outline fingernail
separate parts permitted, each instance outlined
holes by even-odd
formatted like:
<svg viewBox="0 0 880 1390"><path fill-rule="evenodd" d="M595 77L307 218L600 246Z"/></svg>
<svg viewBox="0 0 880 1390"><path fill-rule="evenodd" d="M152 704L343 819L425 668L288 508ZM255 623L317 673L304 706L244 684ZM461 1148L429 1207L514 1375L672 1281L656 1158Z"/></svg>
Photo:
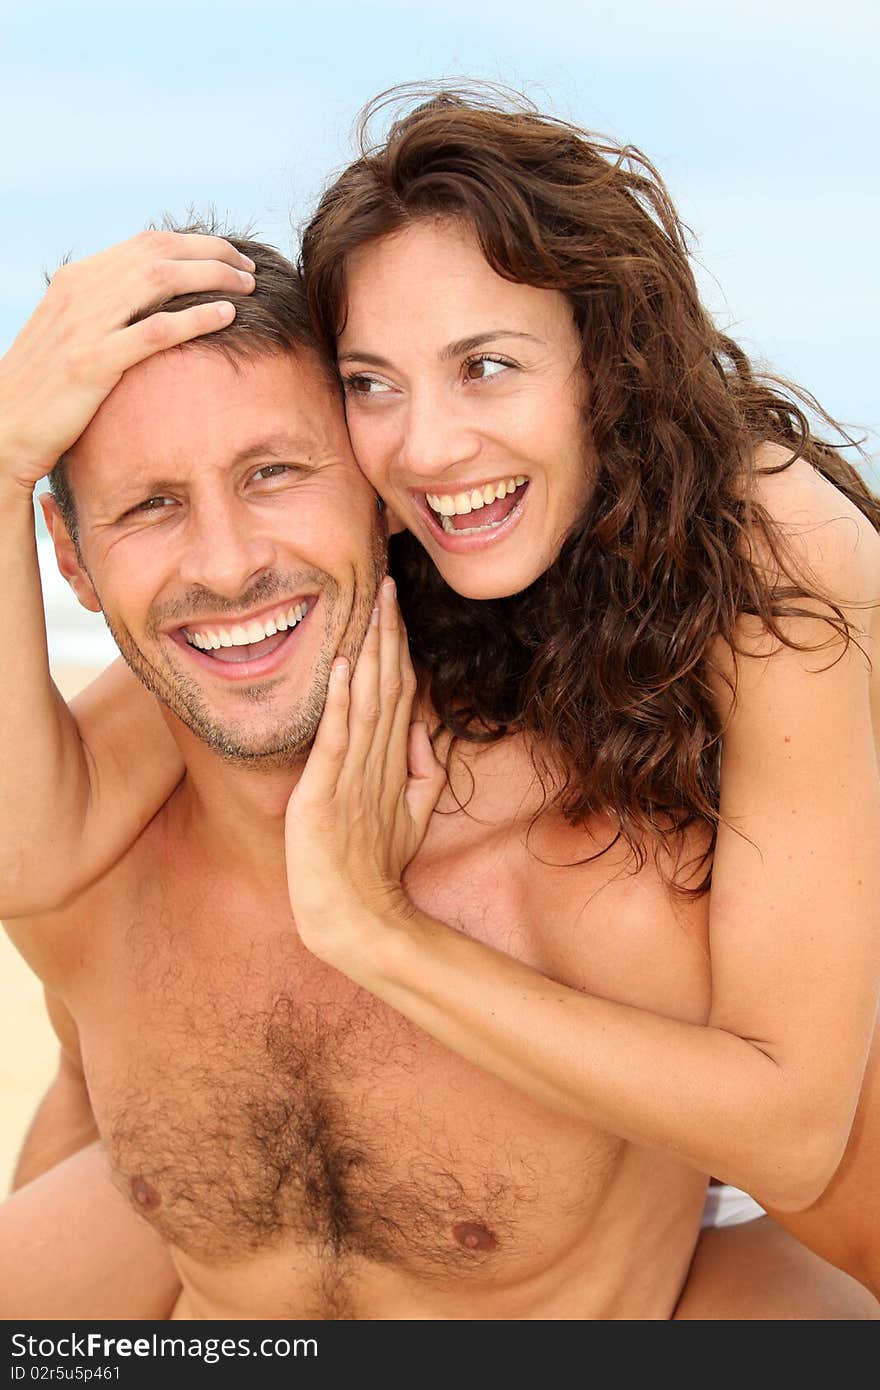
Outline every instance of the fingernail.
<svg viewBox="0 0 880 1390"><path fill-rule="evenodd" d="M255 262L250 258L242 254L241 255L241 261L251 272L255 272L256 268Z"/></svg>
<svg viewBox="0 0 880 1390"><path fill-rule="evenodd" d="M235 316L235 306L231 302L225 301L217 303L216 308L219 318L224 321L229 321Z"/></svg>
<svg viewBox="0 0 880 1390"><path fill-rule="evenodd" d="M255 279L253 274L243 271L239 271L240 278L243 284L248 287L255 287Z"/></svg>
<svg viewBox="0 0 880 1390"><path fill-rule="evenodd" d="M378 606L373 608L371 616L371 625L374 626L378 625L379 621L379 610Z"/></svg>
<svg viewBox="0 0 880 1390"><path fill-rule="evenodd" d="M348 659L344 657L335 659L332 670L332 675L335 680L340 682L348 678L349 664Z"/></svg>
<svg viewBox="0 0 880 1390"><path fill-rule="evenodd" d="M383 582L383 589L389 597L393 596L396 588L394 579L387 575Z"/></svg>

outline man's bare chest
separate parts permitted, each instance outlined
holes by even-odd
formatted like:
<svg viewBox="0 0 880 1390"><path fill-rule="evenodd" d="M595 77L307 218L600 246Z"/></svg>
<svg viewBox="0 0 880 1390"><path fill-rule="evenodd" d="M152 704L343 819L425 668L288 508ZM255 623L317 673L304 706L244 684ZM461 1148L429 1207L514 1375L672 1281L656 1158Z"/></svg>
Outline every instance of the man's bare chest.
<svg viewBox="0 0 880 1390"><path fill-rule="evenodd" d="M553 1241L560 1209L586 1208L616 1161L620 1144L548 1113L442 1046L394 1011L303 950L284 901L268 902L224 882L176 885L163 875L142 880L113 925L95 931L87 964L71 994L93 1106L121 1185L135 1206L176 1246L201 1261L236 1258L292 1241L337 1261L352 1257L387 1263L439 1278L496 1258L515 1261L526 1248L536 1255L535 1224ZM514 895L500 892L496 864L481 871L472 863L464 912L478 934L525 955L530 933L516 917ZM420 894L437 901L436 887Z"/></svg>

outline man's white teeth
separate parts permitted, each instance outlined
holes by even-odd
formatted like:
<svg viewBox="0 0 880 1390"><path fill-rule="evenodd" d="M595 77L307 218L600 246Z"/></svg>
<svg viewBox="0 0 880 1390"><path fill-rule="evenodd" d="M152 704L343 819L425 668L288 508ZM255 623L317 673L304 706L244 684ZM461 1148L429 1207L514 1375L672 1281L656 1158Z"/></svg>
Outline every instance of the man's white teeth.
<svg viewBox="0 0 880 1390"><path fill-rule="evenodd" d="M305 603L300 603L283 610L279 610L267 618L251 620L247 623L234 625L228 628L207 627L199 631L184 630L187 642L201 650L215 650L223 647L251 645L294 627L306 614L309 606Z"/></svg>
<svg viewBox="0 0 880 1390"><path fill-rule="evenodd" d="M426 494L426 499L432 510L439 514L441 518L456 515L466 515L510 494L527 481L524 476L520 475L493 483L488 483L469 492L437 495Z"/></svg>

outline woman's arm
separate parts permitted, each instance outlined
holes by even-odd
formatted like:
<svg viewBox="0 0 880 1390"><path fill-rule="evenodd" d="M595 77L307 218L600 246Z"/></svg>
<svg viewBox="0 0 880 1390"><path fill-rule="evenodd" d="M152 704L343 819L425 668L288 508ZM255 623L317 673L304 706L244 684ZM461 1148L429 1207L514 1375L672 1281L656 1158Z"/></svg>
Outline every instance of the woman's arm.
<svg viewBox="0 0 880 1390"><path fill-rule="evenodd" d="M785 1211L813 1203L830 1180L845 1148L866 1060L880 977L880 802L865 658L856 647L809 656L783 647L767 658L742 657L740 697L725 740L724 834L719 836L718 881L712 904L713 1005L708 1027L698 1026L571 989L415 910L400 886L400 871L421 838L430 772L423 755L396 802L388 793L399 765L400 678L387 677L393 620L383 609L383 650L371 631L353 679L334 678L313 752L288 810L289 880L294 915L305 945L448 1046L541 1103L635 1142L661 1148ZM827 587L859 601L875 571L851 543L838 545L829 563L835 582ZM828 635L819 618L801 620L797 636L805 642Z"/></svg>
<svg viewBox="0 0 880 1390"><path fill-rule="evenodd" d="M141 307L193 290L249 292L243 277L246 259L224 239L153 231L57 273L41 304L0 364L0 638L6 655L0 670L3 743L0 776L0 916L15 917L58 906L110 864L169 793L180 773L161 720L131 679L113 673L83 707L86 732L81 733L50 677L34 527L33 490L76 440L127 369L152 354L224 326L235 315L231 304L204 304L176 313L158 313L131 325L132 314ZM93 725L90 711L102 710L102 723ZM112 730L102 726L112 708Z"/></svg>
<svg viewBox="0 0 880 1390"><path fill-rule="evenodd" d="M162 805L183 776L184 766L179 748L172 737L157 702L119 657L72 701L68 710L73 717L90 773L88 815L83 822L77 854L76 883L69 886L66 897L87 886L115 862L133 842Z"/></svg>
<svg viewBox="0 0 880 1390"><path fill-rule="evenodd" d="M805 1210L797 1213L773 1213L776 1221L811 1250L855 1278L880 1299L880 1023L879 1019L856 1115L844 1157L832 1180L817 1202Z"/></svg>
<svg viewBox="0 0 880 1390"><path fill-rule="evenodd" d="M0 765L0 917L7 920L59 907L101 874L133 840L170 793L183 771L179 754L155 702L118 659L69 709L50 676L31 498L0 493L0 641L11 656L0 667L0 707L3 711Z"/></svg>

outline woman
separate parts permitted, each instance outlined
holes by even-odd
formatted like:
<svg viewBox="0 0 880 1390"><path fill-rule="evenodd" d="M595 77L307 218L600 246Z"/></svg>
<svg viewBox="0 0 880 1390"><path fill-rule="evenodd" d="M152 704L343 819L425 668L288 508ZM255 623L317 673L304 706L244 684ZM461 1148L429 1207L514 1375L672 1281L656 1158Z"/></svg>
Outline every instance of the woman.
<svg viewBox="0 0 880 1390"><path fill-rule="evenodd" d="M352 431L361 462L464 600L458 602L411 545L400 560L416 651L432 676L431 696L449 731L461 738L489 738L508 727L541 740L548 797L577 822L598 811L611 817L639 860L660 840L671 848L675 884L693 891L700 877L681 858L700 828L703 871L717 825L712 932L714 1007L708 1030L632 1018L621 1005L577 1025L611 1032L613 1045L585 1086L565 1047L536 1056L530 1029L528 1079L515 1053L459 1016L457 1038L432 1023L421 1004L396 1005L453 1047L554 1104L551 1091L619 1133L667 1147L783 1209L807 1206L822 1192L843 1151L864 1065L875 1001L875 880L876 783L859 772L873 754L869 721L858 720L869 689L854 652L858 604L874 600L875 555L862 529L855 568L809 549L811 530L836 518L838 507L801 467L795 501L776 475L755 486L754 449L795 444L860 497L857 480L808 437L803 419L754 382L735 346L717 337L698 305L674 218L658 184L611 164L582 137L540 119L441 101L397 128L384 155L360 161L329 194L306 238L306 268L327 336L339 331ZM387 290L399 275L413 293L427 273L437 303L480 307L479 321L417 349L386 336L402 317ZM820 710L832 766L846 756L855 770L842 790L829 788L823 819L794 838L777 832L803 800L803 734ZM838 982L820 1020L809 987L829 957L823 890L843 923ZM463 392L514 374L535 385L502 400L493 420L475 425ZM828 829L844 823L861 894L826 887ZM685 1114L640 1060L665 1047L688 1080L693 1104ZM437 363L454 371L450 432L426 467L423 440L435 441L440 414L421 411L442 377ZM503 997L524 980L460 939L462 965ZM604 242L572 214L585 205L586 168L591 196L606 189ZM788 710L795 690L790 753L774 749L779 706ZM767 884L756 894L746 835L770 861ZM303 863L310 818L293 815L292 852ZM486 532L450 520L489 508ZM537 195L538 170L557 199L550 216ZM818 917L801 940L801 890ZM586 244L594 258L588 280L572 248ZM514 152L521 188L500 182ZM483 163L453 188L466 154ZM535 1013L536 1036L553 1035L552 1018ZM293 903L301 929L310 930L304 896ZM824 1064L818 1034L833 1040L832 1065ZM789 981L789 998L772 998L776 975ZM724 733L719 823L717 744ZM352 866L323 861L341 882ZM796 526L787 556L778 529ZM637 1066L617 1064L631 1042ZM398 881L406 862L381 866ZM344 706L330 700L328 728ZM410 298L404 314L423 327ZM647 196L660 223L638 205ZM513 231L504 211L522 214Z"/></svg>
<svg viewBox="0 0 880 1390"><path fill-rule="evenodd" d="M302 258L315 319L344 379L351 437L360 465L409 530L395 563L413 650L430 675L430 696L444 726L462 739L490 740L514 729L537 741L549 800L574 821L605 813L638 862L659 843L671 853L676 887L698 892L714 856L710 924L714 1006L699 1036L613 1008L579 1009L581 1041L535 1053L534 1036L553 1036L569 1003L534 1002L534 1032L515 1046L505 1032L505 1001L529 985L458 938L455 960L496 1004L497 1030L489 1037L439 988L405 1010L444 1041L538 1095L682 1156L784 1211L808 1207L824 1192L845 1148L873 1027L878 971L880 803L871 705L880 699L880 678L870 674L880 592L880 510L856 473L831 446L813 440L805 414L774 383L757 381L738 347L719 333L699 304L679 224L661 182L641 156L614 151L529 110L507 111L446 95L418 107L328 189L305 235ZM585 1079L575 1055L589 1038L592 1075ZM674 1076L662 1085L649 1059L665 1056ZM696 864L690 854L697 827L705 833ZM680 1083L688 1086L687 1114L676 1104ZM427 1022L439 1003L449 1027Z"/></svg>

